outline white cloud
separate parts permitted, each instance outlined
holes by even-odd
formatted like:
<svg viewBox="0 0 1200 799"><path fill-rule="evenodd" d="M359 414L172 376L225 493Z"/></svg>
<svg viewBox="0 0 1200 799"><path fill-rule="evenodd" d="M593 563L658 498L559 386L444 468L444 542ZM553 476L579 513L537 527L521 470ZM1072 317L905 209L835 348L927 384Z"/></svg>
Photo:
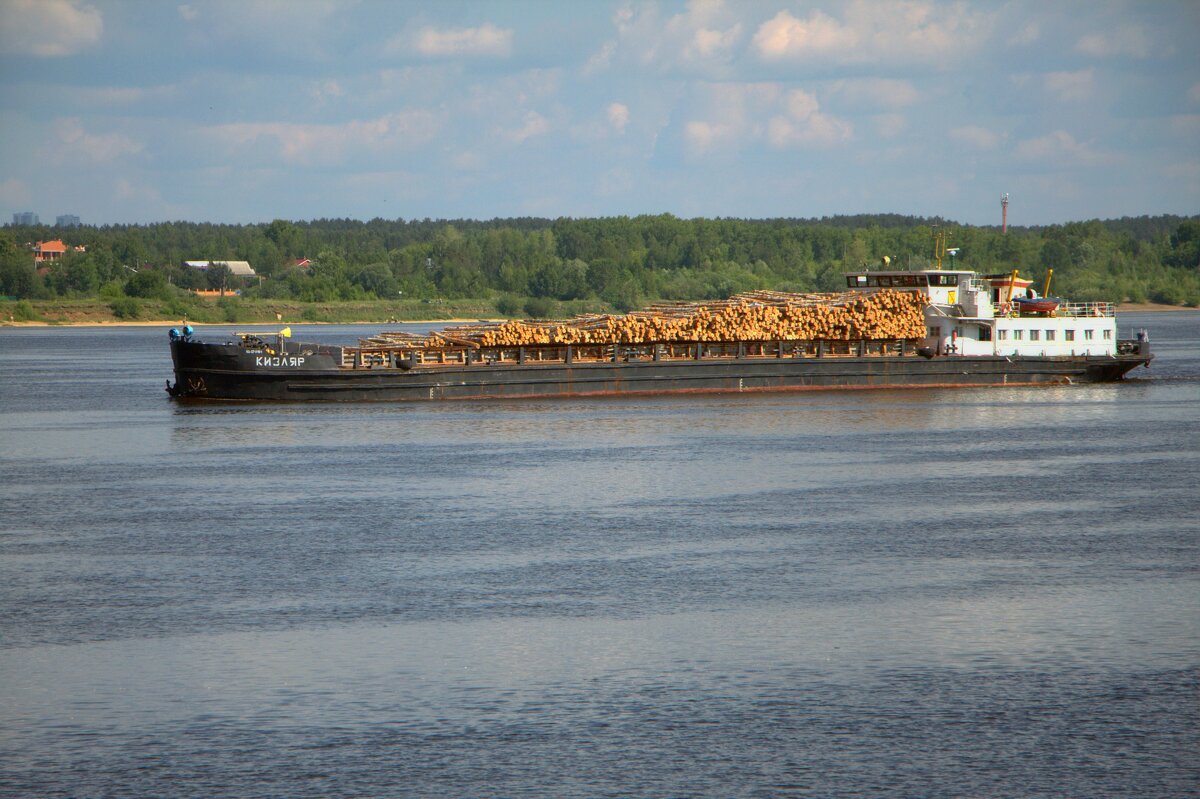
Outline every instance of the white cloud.
<svg viewBox="0 0 1200 799"><path fill-rule="evenodd" d="M607 117L610 125L619 133L623 133L629 121L630 115L629 107L621 103L615 102L608 106L607 111Z"/></svg>
<svg viewBox="0 0 1200 799"><path fill-rule="evenodd" d="M309 92L310 96L319 104L325 103L330 100L342 97L344 93L342 86L337 80L330 79L322 81L318 81L310 85Z"/></svg>
<svg viewBox="0 0 1200 799"><path fill-rule="evenodd" d="M125 156L134 155L144 150L144 145L122 134L117 133L97 135L87 132L78 118L59 119L55 124L54 129L55 141L47 143L45 151L49 159L55 163L82 162L97 164L105 164L112 163Z"/></svg>
<svg viewBox="0 0 1200 799"><path fill-rule="evenodd" d="M727 56L740 34L740 25L736 25L731 29L724 31L701 29L694 31L689 44L685 51L685 56L693 58L705 58Z"/></svg>
<svg viewBox="0 0 1200 799"><path fill-rule="evenodd" d="M1088 165L1096 165L1111 160L1108 156L1085 143L1078 142L1066 131L1058 130L1044 136L1022 141L1017 146L1015 154L1018 159L1030 161L1064 162L1069 164Z"/></svg>
<svg viewBox="0 0 1200 799"><path fill-rule="evenodd" d="M778 149L802 145L811 145L826 147L848 140L852 133L852 126L846 121L821 113L815 96L802 90L791 90L786 96L784 103L784 113L773 116L768 123L768 141Z"/></svg>
<svg viewBox="0 0 1200 799"><path fill-rule="evenodd" d="M531 138L543 135L549 131L549 122L542 116L535 111L528 111L525 116L522 125L519 129L503 131L502 136L514 144L520 144Z"/></svg>
<svg viewBox="0 0 1200 799"><path fill-rule="evenodd" d="M250 50L261 56L268 53L274 58L294 58L299 56L310 62L329 56L334 51L329 40L346 10L346 3L338 0L230 0L226 2L207 2L177 7L177 11L186 24L185 40L191 47L204 50L208 58L226 57L235 60L245 51Z"/></svg>
<svg viewBox="0 0 1200 799"><path fill-rule="evenodd" d="M243 152L263 142L273 143L277 155L284 161L305 164L338 164L364 149L376 152L397 149L410 149L429 143L441 126L434 113L418 110L387 115L373 120L355 120L344 124L236 123L214 126L207 130L210 134L236 152Z"/></svg>
<svg viewBox="0 0 1200 799"><path fill-rule="evenodd" d="M1044 77L1046 89L1060 101L1078 102L1090 99L1095 93L1095 75L1093 68L1071 72L1055 72L1049 73Z"/></svg>
<svg viewBox="0 0 1200 799"><path fill-rule="evenodd" d="M722 83L706 85L708 110L705 119L690 120L684 124L684 140L691 154L707 153L719 148L737 149L741 144L764 136L763 120L780 101L782 93L778 85L770 83Z"/></svg>
<svg viewBox="0 0 1200 799"><path fill-rule="evenodd" d="M773 60L828 54L858 46L857 34L834 19L818 10L809 19L798 19L786 10L780 12L772 19L761 26L753 38L753 44L763 58Z"/></svg>
<svg viewBox="0 0 1200 799"><path fill-rule="evenodd" d="M754 83L750 84L717 84L709 87L709 108L706 118L689 120L684 126L684 137L689 153L697 155L723 150L736 150L747 144L764 142L777 149L808 146L828 147L850 139L853 129L850 123L822 112L815 95L800 89L785 91L776 83Z"/></svg>
<svg viewBox="0 0 1200 799"><path fill-rule="evenodd" d="M724 4L721 0L691 0L685 12L672 17L666 24L666 38L677 42L680 62L684 64L716 60L727 60L741 35L741 23L735 23L723 30Z"/></svg>
<svg viewBox="0 0 1200 799"><path fill-rule="evenodd" d="M106 112L143 105L150 107L164 103L179 95L180 87L174 85L112 86L90 86L72 82L65 85L48 84L38 90L38 104L47 109L68 108L74 114L83 114L97 111Z"/></svg>
<svg viewBox="0 0 1200 799"><path fill-rule="evenodd" d="M931 3L906 0L855 0L846 5L842 20L818 10L806 17L798 17L785 10L761 25L753 37L752 44L759 57L766 62L817 61L824 63L952 63L951 57L984 38L992 23L991 15L973 10L967 3L938 7Z"/></svg>
<svg viewBox="0 0 1200 799"><path fill-rule="evenodd" d="M10 178L0 183L0 203L12 206L27 205L31 199L31 193L28 185L25 181L15 178Z"/></svg>
<svg viewBox="0 0 1200 799"><path fill-rule="evenodd" d="M1008 39L1009 46L1023 46L1031 44L1040 38L1040 27L1037 21L1030 21L1018 32Z"/></svg>
<svg viewBox="0 0 1200 799"><path fill-rule="evenodd" d="M690 121L685 124L684 131L685 140L694 153L701 154L708 152L723 138L732 137L736 131L732 127L701 121Z"/></svg>
<svg viewBox="0 0 1200 799"><path fill-rule="evenodd" d="M142 202L161 203L162 199L161 193L153 186L138 185L125 178L119 178L114 186L113 195L114 199L121 202L137 201Z"/></svg>
<svg viewBox="0 0 1200 799"><path fill-rule="evenodd" d="M561 89L561 73L556 70L528 70L523 72L495 77L473 84L465 93L460 90L459 96L447 101L452 113L460 112L479 117L480 121L470 121L465 124L480 129L483 124L497 131L506 131L505 137L525 124L527 113L533 108L557 104L556 97Z"/></svg>
<svg viewBox="0 0 1200 799"><path fill-rule="evenodd" d="M1142 29L1136 26L1122 26L1111 30L1082 36L1077 43L1075 49L1082 54L1098 57L1129 56L1136 58L1147 58L1153 53L1151 37Z"/></svg>
<svg viewBox="0 0 1200 799"><path fill-rule="evenodd" d="M99 42L103 31L103 17L96 8L73 0L0 0L0 53L9 54L54 57L74 55Z"/></svg>
<svg viewBox="0 0 1200 799"><path fill-rule="evenodd" d="M994 150L999 144L1002 138L997 133L989 129L977 126L965 126L952 129L949 134L952 140L980 150Z"/></svg>
<svg viewBox="0 0 1200 799"><path fill-rule="evenodd" d="M441 29L427 27L422 29L417 33L415 45L417 51L423 55L433 57L506 57L511 54L513 34L512 29L502 29L489 23L473 28Z"/></svg>
<svg viewBox="0 0 1200 799"><path fill-rule="evenodd" d="M585 69L585 75L607 67L623 53L642 66L653 66L665 71L701 72L712 75L727 69L732 61L738 44L742 37L743 25L723 0L690 0L682 12L663 19L656 4L645 4L635 12L630 6L623 6L613 18L618 37L615 42L606 43L589 61Z"/></svg>
<svg viewBox="0 0 1200 799"><path fill-rule="evenodd" d="M611 64L612 60L617 48L617 43L614 41L608 41L603 44L600 49L587 61L582 70L583 75L590 76L608 69Z"/></svg>

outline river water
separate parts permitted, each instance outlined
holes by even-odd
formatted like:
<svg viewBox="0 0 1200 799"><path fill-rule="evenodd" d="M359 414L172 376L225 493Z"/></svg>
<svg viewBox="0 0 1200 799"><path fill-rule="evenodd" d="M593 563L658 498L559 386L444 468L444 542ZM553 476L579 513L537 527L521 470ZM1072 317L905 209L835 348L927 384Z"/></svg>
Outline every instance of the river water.
<svg viewBox="0 0 1200 799"><path fill-rule="evenodd" d="M0 329L0 795L49 797L866 797L1129 797L1197 795L1200 768L1200 313L1124 316L1121 335L1145 326L1159 359L1121 385L409 404L176 406L161 390L171 368L165 328ZM296 337L346 341L371 328L295 328Z"/></svg>

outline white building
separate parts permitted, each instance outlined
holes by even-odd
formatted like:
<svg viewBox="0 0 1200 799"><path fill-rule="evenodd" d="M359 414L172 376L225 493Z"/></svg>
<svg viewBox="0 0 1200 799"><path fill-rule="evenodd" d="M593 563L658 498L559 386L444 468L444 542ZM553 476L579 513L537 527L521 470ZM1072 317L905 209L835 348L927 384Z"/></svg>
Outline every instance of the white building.
<svg viewBox="0 0 1200 799"><path fill-rule="evenodd" d="M225 266L233 276L242 277L255 277L256 274L247 261L211 260L191 260L183 262L185 266L202 270L206 270L212 266Z"/></svg>

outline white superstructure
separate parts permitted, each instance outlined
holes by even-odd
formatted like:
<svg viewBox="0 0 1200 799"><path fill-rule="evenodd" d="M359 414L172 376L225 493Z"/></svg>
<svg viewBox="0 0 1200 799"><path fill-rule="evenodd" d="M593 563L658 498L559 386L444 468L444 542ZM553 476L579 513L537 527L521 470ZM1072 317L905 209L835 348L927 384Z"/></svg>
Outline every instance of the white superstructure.
<svg viewBox="0 0 1200 799"><path fill-rule="evenodd" d="M983 279L973 271L932 269L913 271L869 270L847 273L847 286L854 290L872 292L886 289L921 292L927 296L925 346L942 355L1009 355L1032 356L1115 355L1117 351L1117 330L1113 304L1105 302L1075 303L1060 300L1053 310L1034 312L1022 309L1016 300L1010 276ZM1024 300L1028 290L1023 286L1016 296Z"/></svg>

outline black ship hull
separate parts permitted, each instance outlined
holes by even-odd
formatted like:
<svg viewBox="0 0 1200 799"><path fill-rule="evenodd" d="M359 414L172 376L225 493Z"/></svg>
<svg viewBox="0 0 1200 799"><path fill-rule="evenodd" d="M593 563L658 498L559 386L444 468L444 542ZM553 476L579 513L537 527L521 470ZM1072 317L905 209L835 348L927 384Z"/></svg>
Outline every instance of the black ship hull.
<svg viewBox="0 0 1200 799"><path fill-rule="evenodd" d="M1153 359L1146 348L1113 356L1016 357L1012 356L924 356L916 354L814 355L799 357L711 357L669 360L633 359L604 362L497 363L480 360L467 363L342 367L338 349L288 342L278 355L252 354L236 344L214 344L184 340L171 343L176 382L167 389L176 399L202 401L418 401L464 399L557 397L682 393L751 392L920 387L961 387L1112 382Z"/></svg>

